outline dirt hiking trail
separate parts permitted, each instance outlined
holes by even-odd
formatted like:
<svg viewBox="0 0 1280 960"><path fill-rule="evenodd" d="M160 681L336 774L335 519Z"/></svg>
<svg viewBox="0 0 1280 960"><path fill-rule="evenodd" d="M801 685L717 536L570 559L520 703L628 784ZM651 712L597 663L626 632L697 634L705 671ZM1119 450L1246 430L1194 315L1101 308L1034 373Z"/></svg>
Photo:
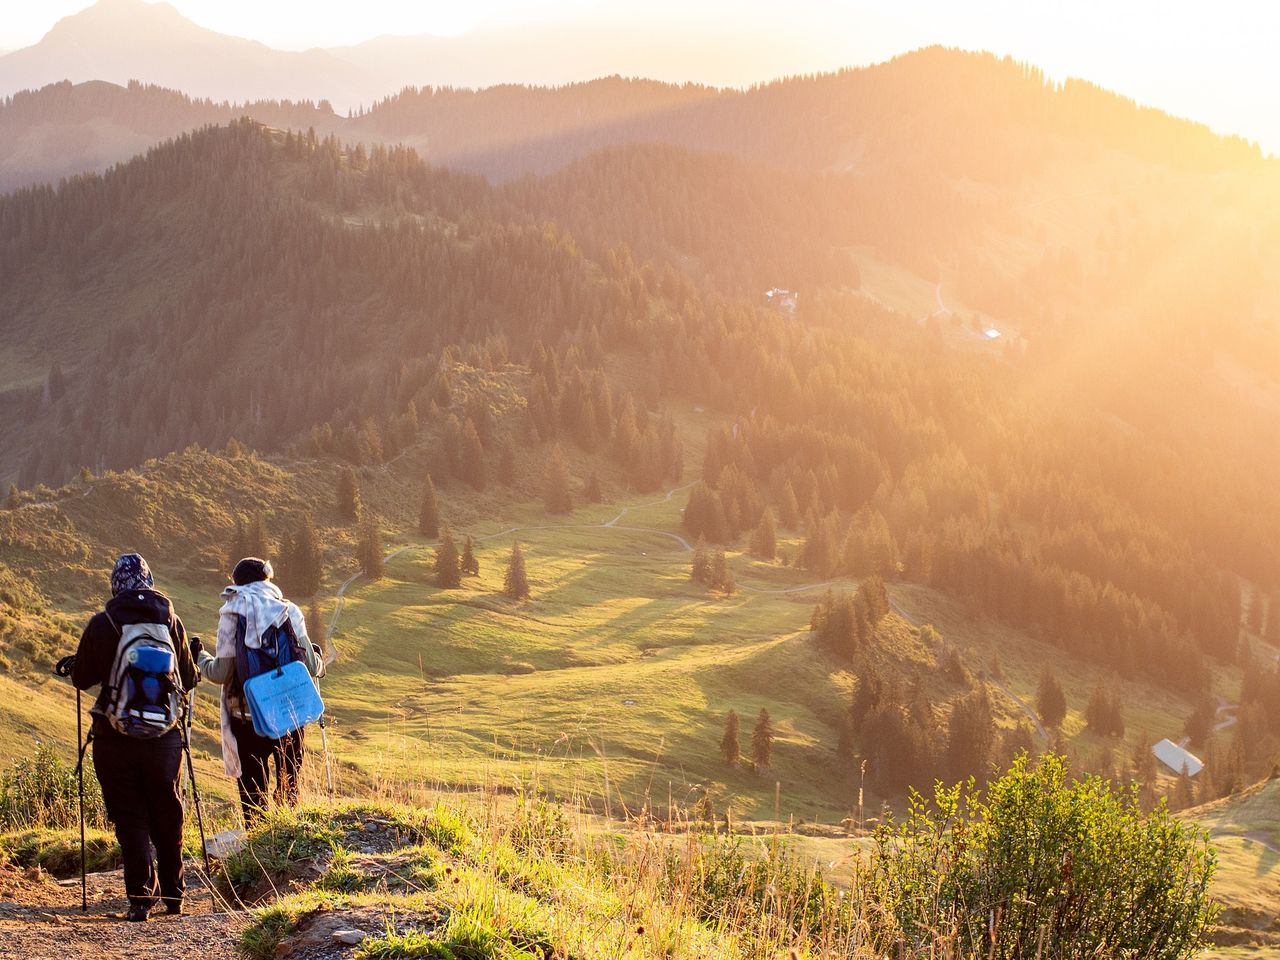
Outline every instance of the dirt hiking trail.
<svg viewBox="0 0 1280 960"><path fill-rule="evenodd" d="M79 879L60 882L47 875L0 866L0 959L5 960L151 960L166 957L198 957L202 960L236 960L235 944L248 918L246 914L215 911L212 897L192 870L188 870L185 915L172 917L157 913L147 923L131 923L122 919L127 906L123 893L123 876L117 871L88 876L88 913L81 912Z"/></svg>

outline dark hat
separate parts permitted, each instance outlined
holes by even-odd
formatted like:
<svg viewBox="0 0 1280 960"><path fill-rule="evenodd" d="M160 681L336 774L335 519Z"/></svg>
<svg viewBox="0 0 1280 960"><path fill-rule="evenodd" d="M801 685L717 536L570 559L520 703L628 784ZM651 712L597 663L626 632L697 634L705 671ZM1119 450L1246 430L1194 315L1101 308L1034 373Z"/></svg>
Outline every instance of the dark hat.
<svg viewBox="0 0 1280 960"><path fill-rule="evenodd" d="M243 586L254 582L270 580L274 575L274 571L270 562L265 560L253 557L248 557L240 560L235 566L232 576L233 583L237 586Z"/></svg>

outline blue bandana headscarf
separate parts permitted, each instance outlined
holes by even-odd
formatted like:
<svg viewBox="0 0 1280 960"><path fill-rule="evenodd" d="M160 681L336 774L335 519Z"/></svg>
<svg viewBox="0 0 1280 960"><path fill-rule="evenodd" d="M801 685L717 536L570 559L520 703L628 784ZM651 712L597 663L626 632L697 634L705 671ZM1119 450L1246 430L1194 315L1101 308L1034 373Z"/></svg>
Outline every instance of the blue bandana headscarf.
<svg viewBox="0 0 1280 960"><path fill-rule="evenodd" d="M153 589L154 582L149 566L143 557L135 553L122 554L117 560L111 575L111 587L113 596L126 591Z"/></svg>

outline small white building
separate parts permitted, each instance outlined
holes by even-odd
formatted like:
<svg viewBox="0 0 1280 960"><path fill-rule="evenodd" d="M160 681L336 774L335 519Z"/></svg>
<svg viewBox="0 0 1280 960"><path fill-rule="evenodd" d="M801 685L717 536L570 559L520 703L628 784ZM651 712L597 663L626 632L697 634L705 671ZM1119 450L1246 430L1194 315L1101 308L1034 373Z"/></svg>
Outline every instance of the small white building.
<svg viewBox="0 0 1280 960"><path fill-rule="evenodd" d="M797 311L799 292L781 288L772 288L764 293L768 303L786 314L794 316Z"/></svg>
<svg viewBox="0 0 1280 960"><path fill-rule="evenodd" d="M1176 774L1181 774L1184 768L1190 777L1195 777L1204 767L1203 762L1184 748L1174 743L1166 738L1153 745L1152 752L1157 759L1170 770Z"/></svg>

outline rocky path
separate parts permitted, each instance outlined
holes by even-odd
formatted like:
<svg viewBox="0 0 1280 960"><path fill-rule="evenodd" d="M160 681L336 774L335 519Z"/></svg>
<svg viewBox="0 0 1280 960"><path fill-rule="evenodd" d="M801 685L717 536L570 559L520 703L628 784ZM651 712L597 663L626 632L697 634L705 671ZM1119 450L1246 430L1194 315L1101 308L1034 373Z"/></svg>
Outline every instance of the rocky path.
<svg viewBox="0 0 1280 960"><path fill-rule="evenodd" d="M216 903L194 872L189 870L187 912L178 918L158 915L146 923L129 923L122 918L127 906L123 893L122 875L117 871L89 876L87 913L81 910L79 879L60 883L30 870L26 873L0 866L0 959L5 960L143 960L166 957L198 957L204 960L234 960L237 956L235 946L246 919L244 913L229 913Z"/></svg>

